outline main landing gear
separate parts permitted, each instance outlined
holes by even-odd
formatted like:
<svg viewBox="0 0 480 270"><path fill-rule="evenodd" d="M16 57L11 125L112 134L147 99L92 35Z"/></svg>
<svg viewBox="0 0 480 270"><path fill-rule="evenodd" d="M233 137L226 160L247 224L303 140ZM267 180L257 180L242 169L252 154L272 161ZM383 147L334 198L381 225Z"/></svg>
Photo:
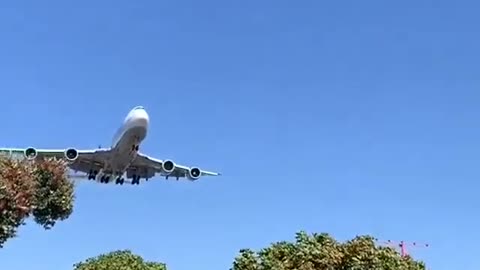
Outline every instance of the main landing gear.
<svg viewBox="0 0 480 270"><path fill-rule="evenodd" d="M138 175L133 175L132 178L131 184L134 185L139 185L140 183L140 178L142 178Z"/></svg>
<svg viewBox="0 0 480 270"><path fill-rule="evenodd" d="M94 170L96 171L90 170L89 174L88 175L88 180L95 180L98 173L98 171Z"/></svg>
<svg viewBox="0 0 480 270"><path fill-rule="evenodd" d="M108 184L110 181L112 177L111 175L107 174L102 174L100 178L100 183L103 183ZM88 180L94 180L97 178L98 172L99 171L95 171L91 170L88 175ZM123 185L124 183L124 178L120 177L122 176L117 176L115 179L115 184L118 184Z"/></svg>
<svg viewBox="0 0 480 270"><path fill-rule="evenodd" d="M106 175L102 175L104 176L101 176L100 181L100 183L107 183L105 184L109 183L110 179L110 176Z"/></svg>
<svg viewBox="0 0 480 270"><path fill-rule="evenodd" d="M102 174L100 177L100 183L103 183L108 184L113 176L108 174ZM139 175L135 175L135 173L132 177L131 185L139 185L140 183L141 176ZM125 183L125 179L119 175L120 176L115 177L115 184L119 185L123 185ZM92 170L88 175L88 180L95 180L97 177L98 172ZM146 180L148 180L147 177Z"/></svg>
<svg viewBox="0 0 480 270"><path fill-rule="evenodd" d="M105 175L100 178L100 183L107 183L105 184L109 183L110 179L110 176L109 175ZM118 185L123 185L124 183L124 178L120 177L122 176L117 176L115 179L115 184Z"/></svg>
<svg viewBox="0 0 480 270"><path fill-rule="evenodd" d="M124 178L123 178L120 176L118 176L115 181L115 184L119 185L123 185L124 183Z"/></svg>

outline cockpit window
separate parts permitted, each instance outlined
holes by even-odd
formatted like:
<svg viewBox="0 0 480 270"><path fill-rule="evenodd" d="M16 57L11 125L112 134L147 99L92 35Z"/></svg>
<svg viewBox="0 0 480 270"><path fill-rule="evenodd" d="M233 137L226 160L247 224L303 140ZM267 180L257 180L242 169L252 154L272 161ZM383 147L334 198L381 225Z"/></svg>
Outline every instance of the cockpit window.
<svg viewBox="0 0 480 270"><path fill-rule="evenodd" d="M133 110L145 109L144 108L143 106L137 106L136 108L135 106Z"/></svg>

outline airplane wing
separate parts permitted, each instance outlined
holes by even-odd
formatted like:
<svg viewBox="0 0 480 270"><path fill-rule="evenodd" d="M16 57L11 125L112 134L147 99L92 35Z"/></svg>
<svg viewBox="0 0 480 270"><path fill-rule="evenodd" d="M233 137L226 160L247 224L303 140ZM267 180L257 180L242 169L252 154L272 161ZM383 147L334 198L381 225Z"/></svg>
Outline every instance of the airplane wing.
<svg viewBox="0 0 480 270"><path fill-rule="evenodd" d="M99 171L104 167L104 163L109 157L110 149L103 148L88 150L76 150L72 148L68 149L39 149L28 147L30 148L0 148L0 155L8 156L14 158L23 159L25 158L39 160L45 158L52 158L72 160L67 167L77 172L88 173L91 169ZM76 154L76 160L74 157ZM75 152L68 152L73 151Z"/></svg>
<svg viewBox="0 0 480 270"><path fill-rule="evenodd" d="M111 149L103 148L88 150L77 150L72 148L62 149L38 149L30 147L28 148L0 148L0 155L5 155L15 158L24 159L24 158L37 160L45 158L53 158L70 160L68 166L72 171L88 174L90 170L99 171L105 167L105 163L110 159ZM177 164L170 160L162 160L151 157L139 152L135 159L126 170L126 179L132 179L135 175L145 179L151 178L157 175L168 177L173 177L177 179L181 178L185 178L192 181L198 180L201 176L218 176L222 174L203 170L197 167L189 167ZM81 178L86 176L78 176Z"/></svg>
<svg viewBox="0 0 480 270"><path fill-rule="evenodd" d="M190 167L173 163L173 161L169 160L163 160L157 159L141 153L138 153L137 157L127 170L127 178L131 178L131 175L136 174L144 178L151 178L157 174L167 177L173 177L177 179L181 178L185 178L192 181L198 180L201 176L217 176L221 175L220 173L202 170L197 167Z"/></svg>

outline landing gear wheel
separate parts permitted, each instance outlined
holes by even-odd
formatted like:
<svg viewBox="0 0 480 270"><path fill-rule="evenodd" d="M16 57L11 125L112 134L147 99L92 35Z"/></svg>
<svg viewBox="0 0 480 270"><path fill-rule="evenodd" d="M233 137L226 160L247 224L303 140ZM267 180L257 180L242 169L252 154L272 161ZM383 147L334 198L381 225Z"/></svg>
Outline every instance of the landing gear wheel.
<svg viewBox="0 0 480 270"><path fill-rule="evenodd" d="M115 183L118 184L123 185L124 181L124 179L120 177L117 178Z"/></svg>
<svg viewBox="0 0 480 270"><path fill-rule="evenodd" d="M138 185L140 184L140 176L134 175L133 175L131 184L133 185L137 184L135 185Z"/></svg>
<svg viewBox="0 0 480 270"><path fill-rule="evenodd" d="M88 180L95 180L98 172L96 171L90 170L88 174Z"/></svg>

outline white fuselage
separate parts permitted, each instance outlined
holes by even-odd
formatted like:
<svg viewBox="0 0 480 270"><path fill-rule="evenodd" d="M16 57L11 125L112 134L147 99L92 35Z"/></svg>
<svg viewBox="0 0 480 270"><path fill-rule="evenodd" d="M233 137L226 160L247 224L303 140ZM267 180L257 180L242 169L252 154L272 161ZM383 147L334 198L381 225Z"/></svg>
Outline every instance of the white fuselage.
<svg viewBox="0 0 480 270"><path fill-rule="evenodd" d="M141 143L146 137L149 124L149 115L143 107L139 106L131 110L126 117L122 125L118 130L113 139L111 147L112 151L112 154L109 161L107 167L103 169L103 173L110 174L117 176L121 176L135 159Z"/></svg>

